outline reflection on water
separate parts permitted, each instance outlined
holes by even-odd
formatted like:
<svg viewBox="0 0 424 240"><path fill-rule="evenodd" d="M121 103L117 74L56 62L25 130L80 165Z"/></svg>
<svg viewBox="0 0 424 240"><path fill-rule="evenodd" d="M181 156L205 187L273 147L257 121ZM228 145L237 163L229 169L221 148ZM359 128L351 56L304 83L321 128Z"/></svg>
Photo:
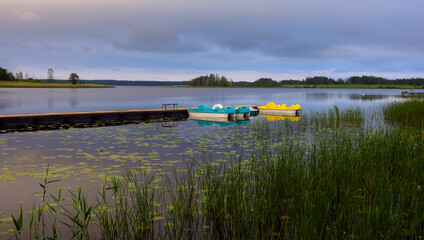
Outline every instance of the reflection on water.
<svg viewBox="0 0 424 240"><path fill-rule="evenodd" d="M311 93L306 95L307 102L308 101L314 101L322 102L337 98L336 97L336 94L328 92L313 92ZM341 96L340 94L339 98Z"/></svg>
<svg viewBox="0 0 424 240"><path fill-rule="evenodd" d="M72 91L70 95L69 103L70 107L74 108L78 106L78 100L76 91ZM73 90L75 90L74 88Z"/></svg>
<svg viewBox="0 0 424 240"><path fill-rule="evenodd" d="M341 92L314 92L307 95L306 98L309 101L313 101L318 103L321 102L334 102L340 101L363 102L367 101L372 102L376 102L384 100L387 101L394 101L402 97L397 91L394 95L390 94L394 90L390 90L385 94L377 94L374 92L369 93L369 91L361 91L364 93L349 93L349 91ZM359 90L351 90L354 92L362 92Z"/></svg>
<svg viewBox="0 0 424 240"><path fill-rule="evenodd" d="M162 127L166 127L164 128L171 127L176 127L178 126L178 122L176 120L172 120L170 121L163 121L162 123Z"/></svg>
<svg viewBox="0 0 424 240"><path fill-rule="evenodd" d="M258 116L266 117L264 118L268 121L277 121L282 120L299 121L301 118L301 116L291 116L275 115L265 115L259 114Z"/></svg>
<svg viewBox="0 0 424 240"><path fill-rule="evenodd" d="M368 95L362 94L364 95L353 94L349 94L348 97L353 100L358 101L364 101L364 102L368 101L372 102L373 101L390 100L395 100L399 98L401 98L401 96L397 96L381 95Z"/></svg>
<svg viewBox="0 0 424 240"><path fill-rule="evenodd" d="M213 122L230 123L234 121L232 119L231 121L228 117L226 118L222 117L218 117L202 116L189 116L188 120L200 121L209 122Z"/></svg>
<svg viewBox="0 0 424 240"><path fill-rule="evenodd" d="M53 94L54 94L54 89L48 89L47 96L48 96L47 99L47 108L49 109L53 109L54 105L54 101L55 101Z"/></svg>
<svg viewBox="0 0 424 240"><path fill-rule="evenodd" d="M217 125L217 126L226 127L238 125L239 126L245 125L249 125L249 121L247 120L229 121L216 121L198 120L193 120L193 119L191 120L195 122L199 125L197 126L203 127Z"/></svg>

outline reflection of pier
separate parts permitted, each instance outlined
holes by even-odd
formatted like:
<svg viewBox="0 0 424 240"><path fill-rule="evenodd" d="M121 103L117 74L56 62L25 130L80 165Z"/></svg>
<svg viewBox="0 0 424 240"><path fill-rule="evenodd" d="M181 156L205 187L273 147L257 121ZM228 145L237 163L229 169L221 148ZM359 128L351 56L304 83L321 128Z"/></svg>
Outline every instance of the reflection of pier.
<svg viewBox="0 0 424 240"><path fill-rule="evenodd" d="M389 99L394 97L398 97L399 96L387 95L375 95L367 94L369 95L363 94L349 94L348 97L349 99L359 101L365 102L370 101L368 102L384 100Z"/></svg>
<svg viewBox="0 0 424 240"><path fill-rule="evenodd" d="M178 125L177 121L174 119L170 119L170 121L163 121L162 123L162 127L168 128L171 127L177 127Z"/></svg>
<svg viewBox="0 0 424 240"><path fill-rule="evenodd" d="M157 109L126 110L106 111L67 112L59 113L43 113L21 114L12 114L0 115L0 129L3 132L18 131L30 131L52 129L64 129L72 127L77 127L77 128L102 126L119 125L153 121L158 122L165 122L164 127L171 127L176 126L176 121L185 120L188 118L188 114L187 110L192 109L196 109L195 107L185 108L175 108Z"/></svg>
<svg viewBox="0 0 424 240"><path fill-rule="evenodd" d="M416 92L413 90L409 90L411 91L402 91L401 93L402 97L414 97L423 98L424 96L424 92Z"/></svg>

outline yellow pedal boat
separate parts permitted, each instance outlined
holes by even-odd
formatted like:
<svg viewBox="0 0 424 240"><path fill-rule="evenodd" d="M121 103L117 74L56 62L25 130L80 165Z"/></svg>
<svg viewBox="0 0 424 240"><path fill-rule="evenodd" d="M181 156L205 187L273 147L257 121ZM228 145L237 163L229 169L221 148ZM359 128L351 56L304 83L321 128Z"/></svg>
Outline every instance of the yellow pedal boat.
<svg viewBox="0 0 424 240"><path fill-rule="evenodd" d="M293 105L289 106L288 108L285 104L279 105L274 104L276 103L270 102L265 105L267 106L258 106L259 114L268 115L276 115L295 116L300 115L301 108L299 104Z"/></svg>

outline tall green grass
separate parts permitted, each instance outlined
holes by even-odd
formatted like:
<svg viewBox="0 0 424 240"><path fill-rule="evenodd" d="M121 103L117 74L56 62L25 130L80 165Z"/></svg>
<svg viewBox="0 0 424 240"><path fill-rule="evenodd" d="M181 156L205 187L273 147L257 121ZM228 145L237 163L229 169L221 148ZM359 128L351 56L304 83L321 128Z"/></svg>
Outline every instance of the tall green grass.
<svg viewBox="0 0 424 240"><path fill-rule="evenodd" d="M204 175L212 184L204 189L217 189L209 198L213 202L207 210L209 214L208 223L214 227L212 233L214 237L247 238L298 238L302 239L319 238L363 238L367 239L382 238L393 239L415 237L423 233L423 196L420 190L424 175L419 168L423 167L423 143L419 136L412 137L400 130L390 133L379 131L370 137L366 132L354 139L347 132L339 134L338 138L312 142L311 147L287 143L277 154L271 155L261 154L253 156L251 164L244 166L238 165L225 171L219 182L213 183L214 174Z"/></svg>
<svg viewBox="0 0 424 240"><path fill-rule="evenodd" d="M384 118L388 121L400 124L403 126L415 127L424 128L424 100L409 100L411 101L389 103L383 108Z"/></svg>
<svg viewBox="0 0 424 240"><path fill-rule="evenodd" d="M65 201L59 202L57 196L44 192L46 197L40 205L50 206L51 212L40 212L50 219L29 222L33 238L116 239L317 239L416 239L423 235L424 227L424 194L422 190L424 183L424 142L420 130L414 129L405 132L401 127L372 129L363 124L364 119L361 109L340 110L335 107L327 112L315 113L305 116L298 122L281 121L269 123L258 121L245 129L252 132L253 141L259 142L248 159L237 153L227 160L220 163L213 162L205 153L205 158L188 161L186 171L152 174L131 169L124 171L124 178L114 178L106 183L96 197L96 201L87 201L88 197L80 188L68 193ZM15 238L19 239L25 233L22 212L16 217Z"/></svg>

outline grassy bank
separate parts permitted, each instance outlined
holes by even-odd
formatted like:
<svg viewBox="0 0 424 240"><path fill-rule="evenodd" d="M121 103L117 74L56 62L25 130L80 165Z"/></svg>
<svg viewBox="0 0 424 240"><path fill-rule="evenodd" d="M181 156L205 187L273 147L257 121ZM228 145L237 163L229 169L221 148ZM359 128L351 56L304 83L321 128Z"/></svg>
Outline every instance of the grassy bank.
<svg viewBox="0 0 424 240"><path fill-rule="evenodd" d="M80 188L66 192L58 191L52 192L48 186L57 179L49 179L47 171L45 181L41 183L43 195L26 217L22 212L14 216L15 238L34 238L71 239L184 239L188 238L221 239L417 239L424 233L424 171L424 143L422 131L413 129L406 131L400 127L371 129L366 127L364 113L361 109L340 110L336 107L328 111L303 115L299 122L283 121L256 121L239 131L248 131L256 144L254 153L246 159L236 154L218 163L212 162L206 152L203 159L193 159L187 162L186 171L162 172L159 168L156 174L141 171L142 168L124 170L124 175L108 178L97 193L93 193L95 201L89 201L88 191Z"/></svg>
<svg viewBox="0 0 424 240"><path fill-rule="evenodd" d="M0 81L0 88L114 88L114 86L97 84L80 84L60 83L49 83L45 82L27 81Z"/></svg>

